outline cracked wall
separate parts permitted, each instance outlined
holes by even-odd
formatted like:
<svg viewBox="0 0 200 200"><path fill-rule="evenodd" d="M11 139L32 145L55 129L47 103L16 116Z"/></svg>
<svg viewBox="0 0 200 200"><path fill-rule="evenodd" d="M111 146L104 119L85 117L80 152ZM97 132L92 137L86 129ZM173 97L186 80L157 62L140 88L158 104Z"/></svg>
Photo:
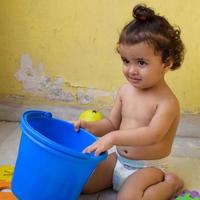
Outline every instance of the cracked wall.
<svg viewBox="0 0 200 200"><path fill-rule="evenodd" d="M108 92L101 90L93 88L84 88L80 86L73 86L70 82L70 80L65 80L61 77L55 77L54 79L50 77L45 74L45 68L43 64L39 64L33 67L32 58L27 54L23 54L20 59L20 64L19 68L15 74L15 77L18 82L20 82L25 93L29 93L33 96L37 97L37 96L51 100L67 102L79 104L90 104L97 98L113 97L116 92ZM68 84L68 88L64 88L65 82L67 86ZM71 91L67 91L70 87Z"/></svg>

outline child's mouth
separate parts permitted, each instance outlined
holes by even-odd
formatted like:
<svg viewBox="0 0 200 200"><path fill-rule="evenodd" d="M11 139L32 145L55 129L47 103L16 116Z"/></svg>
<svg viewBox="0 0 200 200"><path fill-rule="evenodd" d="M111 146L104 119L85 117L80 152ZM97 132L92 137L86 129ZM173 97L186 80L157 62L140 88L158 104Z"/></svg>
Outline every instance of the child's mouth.
<svg viewBox="0 0 200 200"><path fill-rule="evenodd" d="M134 77L129 77L129 80L134 83L137 83L141 81L143 79Z"/></svg>

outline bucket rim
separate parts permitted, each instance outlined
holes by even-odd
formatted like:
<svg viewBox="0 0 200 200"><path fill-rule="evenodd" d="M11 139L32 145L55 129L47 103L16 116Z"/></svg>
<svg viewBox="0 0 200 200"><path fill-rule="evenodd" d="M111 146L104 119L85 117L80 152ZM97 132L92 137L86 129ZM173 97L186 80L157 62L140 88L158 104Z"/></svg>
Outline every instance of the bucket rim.
<svg viewBox="0 0 200 200"><path fill-rule="evenodd" d="M47 111L37 110L28 110L24 112L21 117L21 126L22 130L26 130L31 136L36 139L40 142L49 147L52 148L57 151L69 155L67 156L72 156L80 159L89 160L93 160L97 162L104 160L107 158L107 152L104 152L98 156L96 156L92 153L85 153L77 152L56 142L55 142L47 137L46 137L43 135L38 131L32 128L28 121L28 118L51 118L71 125L73 124L69 122L64 120L53 117L52 113ZM85 129L81 128L81 131L89 135L95 139L96 140L97 138Z"/></svg>

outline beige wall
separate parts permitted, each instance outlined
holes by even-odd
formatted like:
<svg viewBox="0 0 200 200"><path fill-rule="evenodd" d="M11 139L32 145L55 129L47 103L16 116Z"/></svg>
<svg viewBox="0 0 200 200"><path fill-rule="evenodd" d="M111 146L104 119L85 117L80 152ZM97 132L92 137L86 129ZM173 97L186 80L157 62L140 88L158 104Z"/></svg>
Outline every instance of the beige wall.
<svg viewBox="0 0 200 200"><path fill-rule="evenodd" d="M125 81L121 72L121 62L115 50L116 44L120 30L131 18L132 7L139 1L131 0L122 1L118 0L44 0L2 0L0 8L0 95L1 103L7 101L22 104L38 104L61 105L88 105L92 107L94 105L103 106L112 104L112 99L118 87ZM164 1L160 0L146 0L144 2L169 19L172 24L178 24L182 31L182 37L187 49L187 53L182 68L176 71L168 73L167 80L170 85L180 100L182 111L195 113L200 111L200 94L199 90L200 80L200 43L199 39L200 31L200 1L196 0L191 1L173 0Z"/></svg>

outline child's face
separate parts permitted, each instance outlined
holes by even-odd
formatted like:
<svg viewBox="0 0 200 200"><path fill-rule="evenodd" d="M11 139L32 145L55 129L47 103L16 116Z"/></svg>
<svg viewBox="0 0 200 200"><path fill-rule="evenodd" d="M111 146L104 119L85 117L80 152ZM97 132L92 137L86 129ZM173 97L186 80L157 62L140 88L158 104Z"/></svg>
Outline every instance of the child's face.
<svg viewBox="0 0 200 200"><path fill-rule="evenodd" d="M137 44L132 45L128 45L120 44L118 48L118 51L122 59L123 63L123 72L127 80L135 87L141 89L145 89L153 87L160 83L164 82L164 76L165 72L170 68L166 64L162 62L161 55L157 54L155 54L154 49L146 43L142 42Z"/></svg>

